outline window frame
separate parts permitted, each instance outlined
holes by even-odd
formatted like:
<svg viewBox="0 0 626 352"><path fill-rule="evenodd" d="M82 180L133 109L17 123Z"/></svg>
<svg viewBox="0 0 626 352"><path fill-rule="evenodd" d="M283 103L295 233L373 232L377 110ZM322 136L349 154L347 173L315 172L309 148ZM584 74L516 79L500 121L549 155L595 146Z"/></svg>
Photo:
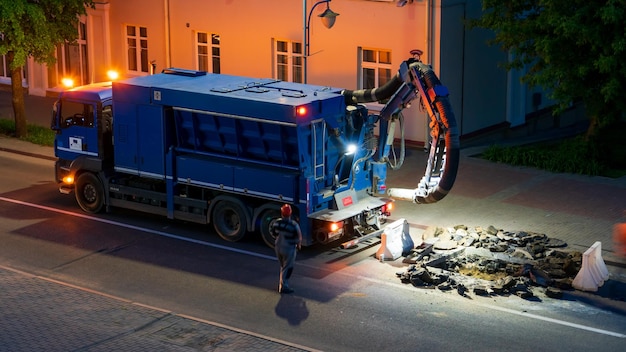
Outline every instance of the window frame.
<svg viewBox="0 0 626 352"><path fill-rule="evenodd" d="M126 71L137 74L150 74L150 63L148 57L149 48L148 35L148 27L138 25L126 24L124 26L124 33L126 52ZM135 45L131 47L130 45L130 40L135 40ZM129 29L134 28L134 34L129 34ZM131 67L131 59L135 60L133 64L135 67ZM131 56L131 48L134 52ZM145 33L145 35L142 34L142 29Z"/></svg>
<svg viewBox="0 0 626 352"><path fill-rule="evenodd" d="M47 66L47 87L52 88L62 86L62 80L65 78L71 78L75 86L79 86L91 83L89 64L87 26L86 18L82 16L76 29L77 33L77 38L75 43L71 44L67 42L56 46L55 50L56 64Z"/></svg>
<svg viewBox="0 0 626 352"><path fill-rule="evenodd" d="M195 45L196 67L197 70L217 74L221 73L221 36L220 34L201 31L197 31L195 35ZM206 42L200 42L199 35L204 35L206 39ZM201 61L201 57L205 58L205 63L206 67L205 68ZM206 48L206 52L201 54L201 48Z"/></svg>
<svg viewBox="0 0 626 352"><path fill-rule="evenodd" d="M273 78L285 81L299 83L304 83L304 49L302 41L296 41L274 38L272 42L273 44L272 50L273 60ZM279 51L281 43L285 43L286 51ZM282 55L287 59L283 62L278 58ZM281 72L284 72L285 77L282 77Z"/></svg>
<svg viewBox="0 0 626 352"><path fill-rule="evenodd" d="M358 60L357 85L358 89L367 89L379 87L388 82L392 77L392 59L393 55L391 49L387 49L366 47L358 47ZM365 81L368 77L363 71L367 69L373 70L374 76L374 83L371 88ZM375 61L364 61L366 51L367 52L373 52L375 57ZM386 61L381 61L381 52L387 55ZM386 70L386 76L381 80L381 70Z"/></svg>

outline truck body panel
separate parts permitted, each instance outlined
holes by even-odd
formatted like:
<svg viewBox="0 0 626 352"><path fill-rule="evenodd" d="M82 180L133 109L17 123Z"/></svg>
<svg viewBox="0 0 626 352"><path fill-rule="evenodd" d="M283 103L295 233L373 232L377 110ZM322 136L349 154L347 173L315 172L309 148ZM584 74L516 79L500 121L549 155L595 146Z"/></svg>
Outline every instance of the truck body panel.
<svg viewBox="0 0 626 352"><path fill-rule="evenodd" d="M346 126L346 107L340 89L278 81L273 79L257 79L226 75L217 75L174 69L168 73L139 77L112 83L111 96L114 115L113 132L113 152L108 169L103 165L97 172L102 180L107 206L117 206L164 215L169 217L209 223L215 220L210 213L219 199L238 200L243 204L244 226L247 231L258 230L260 209L275 210L284 203L291 204L302 228L305 245L328 240L328 232L343 233L342 230L325 230L323 223L341 222L364 211L377 211L377 217L385 216L379 210L388 200L372 201L367 193L371 187L364 159L358 173L351 173L351 168L342 164L356 159L343 157L345 147L339 138ZM80 163L74 154L65 154L62 140L74 141L77 137L66 137L73 132L70 128L59 128L57 155L68 173L80 173L86 170L75 170ZM350 174L354 176L352 202L341 205L342 211L327 212L335 203L334 191L343 187ZM88 146L102 138L83 128L80 144ZM95 106L102 103L103 97L83 93L81 100L85 106ZM63 93L60 106L65 109L81 89ZM343 186L334 179L336 172L329 164L341 166ZM352 131L349 137L356 143L366 135ZM95 151L88 155L105 160L106 156Z"/></svg>

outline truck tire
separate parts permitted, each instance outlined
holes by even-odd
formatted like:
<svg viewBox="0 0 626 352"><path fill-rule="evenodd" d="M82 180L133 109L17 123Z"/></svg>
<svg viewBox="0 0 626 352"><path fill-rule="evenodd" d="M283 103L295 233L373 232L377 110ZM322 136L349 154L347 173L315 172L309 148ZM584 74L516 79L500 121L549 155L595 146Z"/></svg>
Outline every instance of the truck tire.
<svg viewBox="0 0 626 352"><path fill-rule="evenodd" d="M102 184L97 177L97 176L89 172L82 173L76 181L75 188L75 197L81 209L88 213L97 213L102 210L104 203L104 192Z"/></svg>
<svg viewBox="0 0 626 352"><path fill-rule="evenodd" d="M223 200L216 204L212 214L212 221L214 228L220 237L227 241L234 242L241 240L245 235L247 231L246 225L247 223L247 218L244 209L238 204L234 202Z"/></svg>
<svg viewBox="0 0 626 352"><path fill-rule="evenodd" d="M272 223L280 218L280 209L266 209L259 217L259 229L261 236L263 240L270 248L274 248L275 242L276 237L271 233L270 228Z"/></svg>

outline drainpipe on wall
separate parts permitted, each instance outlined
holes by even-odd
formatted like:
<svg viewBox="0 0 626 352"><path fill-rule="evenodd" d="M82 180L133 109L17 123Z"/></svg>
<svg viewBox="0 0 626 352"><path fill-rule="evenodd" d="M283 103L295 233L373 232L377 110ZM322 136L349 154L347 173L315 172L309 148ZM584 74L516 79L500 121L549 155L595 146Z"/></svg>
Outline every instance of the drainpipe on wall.
<svg viewBox="0 0 626 352"><path fill-rule="evenodd" d="M433 11L433 7L432 0L427 0L426 5L426 10L427 14L426 19L426 49L425 47L426 56L423 61L424 63L432 65L433 56L433 38L432 40L433 32L432 27ZM429 126L429 119L427 115L424 115L424 147L426 151L429 144L430 139Z"/></svg>
<svg viewBox="0 0 626 352"><path fill-rule="evenodd" d="M307 83L308 67L308 56L307 58L308 53L306 48L308 44L307 41L307 0L302 0L303 16L303 56L304 54L303 61L303 83Z"/></svg>
<svg viewBox="0 0 626 352"><path fill-rule="evenodd" d="M165 64L165 68L171 67L171 58L170 25L170 5L169 0L164 0L164 4L165 38L165 49L166 51L165 56L166 60Z"/></svg>
<svg viewBox="0 0 626 352"><path fill-rule="evenodd" d="M433 18L432 9L432 0L427 0L426 8L427 12L426 25L426 54L425 63L431 64L433 58L432 49L432 44L433 42L432 37L433 33L432 28L432 16Z"/></svg>

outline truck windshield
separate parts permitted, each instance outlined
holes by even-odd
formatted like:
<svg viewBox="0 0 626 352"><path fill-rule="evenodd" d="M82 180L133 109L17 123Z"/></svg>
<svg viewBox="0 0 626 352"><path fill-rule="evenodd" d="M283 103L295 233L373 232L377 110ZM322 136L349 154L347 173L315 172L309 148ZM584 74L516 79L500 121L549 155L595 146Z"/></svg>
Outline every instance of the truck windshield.
<svg viewBox="0 0 626 352"><path fill-rule="evenodd" d="M94 123L94 110L93 105L69 101L62 101L60 105L61 111L60 122L61 128L67 128L73 126L93 127Z"/></svg>

